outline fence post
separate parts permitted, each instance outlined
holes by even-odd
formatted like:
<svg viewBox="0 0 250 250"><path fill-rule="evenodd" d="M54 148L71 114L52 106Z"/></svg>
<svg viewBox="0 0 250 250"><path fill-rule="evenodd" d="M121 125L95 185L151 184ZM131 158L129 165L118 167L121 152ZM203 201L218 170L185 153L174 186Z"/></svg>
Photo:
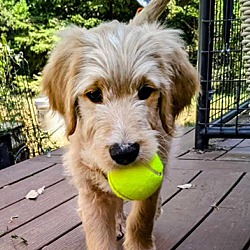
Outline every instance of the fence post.
<svg viewBox="0 0 250 250"><path fill-rule="evenodd" d="M198 68L201 78L201 93L199 97L197 111L197 118L195 136L195 148L197 149L204 150L208 145L208 137L201 134L201 131L206 128L209 123L210 103L211 93L212 65L212 61L213 53L212 55L213 48L214 26L214 14L215 0L200 0L200 6L199 29L199 41L198 64Z"/></svg>

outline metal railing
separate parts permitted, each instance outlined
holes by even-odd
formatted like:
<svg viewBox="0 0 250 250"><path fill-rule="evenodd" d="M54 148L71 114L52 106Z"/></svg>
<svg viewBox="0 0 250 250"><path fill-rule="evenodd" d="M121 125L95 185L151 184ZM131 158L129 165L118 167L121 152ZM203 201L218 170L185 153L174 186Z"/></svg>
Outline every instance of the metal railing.
<svg viewBox="0 0 250 250"><path fill-rule="evenodd" d="M246 69L243 61L244 53L242 31L241 0L200 0L200 38L198 59L199 70L201 77L201 84L202 92L199 98L197 116L195 148L200 149L204 149L208 147L209 138L250 138L249 100L248 85L246 78Z"/></svg>

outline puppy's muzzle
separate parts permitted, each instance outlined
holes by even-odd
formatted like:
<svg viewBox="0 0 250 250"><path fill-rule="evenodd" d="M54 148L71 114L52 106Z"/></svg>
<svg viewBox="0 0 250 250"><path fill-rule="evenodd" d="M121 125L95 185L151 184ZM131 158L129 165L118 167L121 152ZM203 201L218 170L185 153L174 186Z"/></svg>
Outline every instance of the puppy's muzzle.
<svg viewBox="0 0 250 250"><path fill-rule="evenodd" d="M139 153L140 145L137 143L124 143L120 144L116 143L109 148L111 158L118 164L123 165L127 165L135 161Z"/></svg>

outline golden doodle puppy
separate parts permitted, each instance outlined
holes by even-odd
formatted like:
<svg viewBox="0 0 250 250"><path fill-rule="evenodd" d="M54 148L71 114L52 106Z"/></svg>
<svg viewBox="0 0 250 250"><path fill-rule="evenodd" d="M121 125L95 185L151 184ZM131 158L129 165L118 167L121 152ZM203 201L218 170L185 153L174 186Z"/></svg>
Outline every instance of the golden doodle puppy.
<svg viewBox="0 0 250 250"><path fill-rule="evenodd" d="M88 30L76 27L72 27L60 33L62 38L52 53L43 73L43 88L50 101L51 108L62 114L65 120L67 132L70 142L69 149L64 158L65 165L68 173L72 177L79 192L79 213L83 223L86 234L87 248L91 250L117 250L116 232L124 218L122 210L123 201L112 193L107 180L107 174L110 170L120 168L133 162L142 162L149 161L158 152L164 164L167 164L170 144L174 129L175 117L190 103L193 96L199 89L198 73L189 62L179 31L164 28L156 22L169 0L152 0L150 4L144 9L128 24L121 23L117 21L102 24L95 28ZM160 189L155 194L143 201L133 201L132 210L127 219L124 249L129 250L151 250L156 248L152 234Z"/></svg>

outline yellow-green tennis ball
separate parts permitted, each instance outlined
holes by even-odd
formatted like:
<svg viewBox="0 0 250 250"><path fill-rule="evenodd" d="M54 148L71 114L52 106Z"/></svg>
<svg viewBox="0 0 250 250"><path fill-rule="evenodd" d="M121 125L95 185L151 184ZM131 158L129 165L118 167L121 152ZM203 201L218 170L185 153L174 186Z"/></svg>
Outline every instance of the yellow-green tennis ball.
<svg viewBox="0 0 250 250"><path fill-rule="evenodd" d="M134 164L114 170L108 173L108 180L111 188L116 195L117 196L125 200L143 200L151 196L161 185L163 179L163 175L164 167L158 155L156 154L149 164Z"/></svg>

